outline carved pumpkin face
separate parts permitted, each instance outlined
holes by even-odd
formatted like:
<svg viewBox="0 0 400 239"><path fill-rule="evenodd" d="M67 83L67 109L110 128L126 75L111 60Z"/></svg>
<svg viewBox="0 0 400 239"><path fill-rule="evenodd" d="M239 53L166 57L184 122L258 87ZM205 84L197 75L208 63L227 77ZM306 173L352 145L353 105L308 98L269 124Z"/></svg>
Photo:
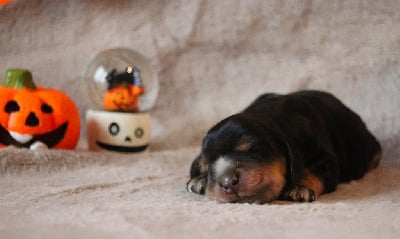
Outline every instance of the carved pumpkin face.
<svg viewBox="0 0 400 239"><path fill-rule="evenodd" d="M114 87L108 91L104 95L103 101L105 110L120 111L137 111L139 107L139 102L138 97L145 92L143 87L132 85L125 86L119 85Z"/></svg>
<svg viewBox="0 0 400 239"><path fill-rule="evenodd" d="M80 132L80 119L78 111L72 100L62 92L54 89L21 87L16 89L8 86L4 87L0 87L0 147L9 145L13 145L19 147L31 147L34 145L40 144L45 147L50 148L60 148L71 149L75 147L79 138Z"/></svg>

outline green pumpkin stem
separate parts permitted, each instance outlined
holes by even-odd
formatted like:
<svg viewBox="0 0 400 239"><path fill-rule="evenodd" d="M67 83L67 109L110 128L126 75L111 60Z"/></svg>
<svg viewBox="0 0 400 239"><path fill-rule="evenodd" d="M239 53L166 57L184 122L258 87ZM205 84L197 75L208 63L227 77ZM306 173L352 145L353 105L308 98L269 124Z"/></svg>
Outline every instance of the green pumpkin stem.
<svg viewBox="0 0 400 239"><path fill-rule="evenodd" d="M8 69L5 74L5 78L2 83L2 86L17 89L24 88L28 88L34 90L38 89L33 81L31 72L27 70L23 69Z"/></svg>

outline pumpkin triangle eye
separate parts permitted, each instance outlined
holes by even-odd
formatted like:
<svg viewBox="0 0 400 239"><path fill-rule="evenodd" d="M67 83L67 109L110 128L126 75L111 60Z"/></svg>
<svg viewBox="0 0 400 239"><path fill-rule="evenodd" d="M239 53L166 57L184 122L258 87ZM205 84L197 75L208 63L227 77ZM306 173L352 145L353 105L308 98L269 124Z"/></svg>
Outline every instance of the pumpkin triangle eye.
<svg viewBox="0 0 400 239"><path fill-rule="evenodd" d="M7 103L5 106L4 110L5 112L10 114L11 113L16 112L20 110L20 107L16 101L13 100L8 102Z"/></svg>
<svg viewBox="0 0 400 239"><path fill-rule="evenodd" d="M43 104L41 107L41 111L44 113L51 114L49 113L53 113L53 111L52 107L46 104Z"/></svg>

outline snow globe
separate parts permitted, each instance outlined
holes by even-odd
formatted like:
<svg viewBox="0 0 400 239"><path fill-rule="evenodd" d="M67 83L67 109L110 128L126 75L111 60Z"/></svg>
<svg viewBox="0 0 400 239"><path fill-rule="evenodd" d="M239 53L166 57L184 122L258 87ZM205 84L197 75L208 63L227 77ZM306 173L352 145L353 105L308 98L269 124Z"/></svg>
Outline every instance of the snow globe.
<svg viewBox="0 0 400 239"><path fill-rule="evenodd" d="M97 151L102 150L127 153L144 151L148 146L150 138L150 110L154 106L158 93L159 86L156 72L146 58L134 50L123 48L115 48L106 50L101 52L90 62L84 75L84 98L88 99L89 108L86 113L87 140L89 150L93 150Z"/></svg>

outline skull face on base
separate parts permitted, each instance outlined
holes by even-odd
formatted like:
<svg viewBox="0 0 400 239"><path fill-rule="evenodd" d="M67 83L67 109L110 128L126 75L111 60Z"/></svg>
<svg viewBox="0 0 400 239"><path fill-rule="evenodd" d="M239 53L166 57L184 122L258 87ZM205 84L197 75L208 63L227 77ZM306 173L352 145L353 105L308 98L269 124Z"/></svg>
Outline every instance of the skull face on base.
<svg viewBox="0 0 400 239"><path fill-rule="evenodd" d="M140 152L146 149L148 145L150 136L150 118L149 113L111 112L107 111L88 110L86 116L88 145L90 150L104 150L127 153L134 152Z"/></svg>

